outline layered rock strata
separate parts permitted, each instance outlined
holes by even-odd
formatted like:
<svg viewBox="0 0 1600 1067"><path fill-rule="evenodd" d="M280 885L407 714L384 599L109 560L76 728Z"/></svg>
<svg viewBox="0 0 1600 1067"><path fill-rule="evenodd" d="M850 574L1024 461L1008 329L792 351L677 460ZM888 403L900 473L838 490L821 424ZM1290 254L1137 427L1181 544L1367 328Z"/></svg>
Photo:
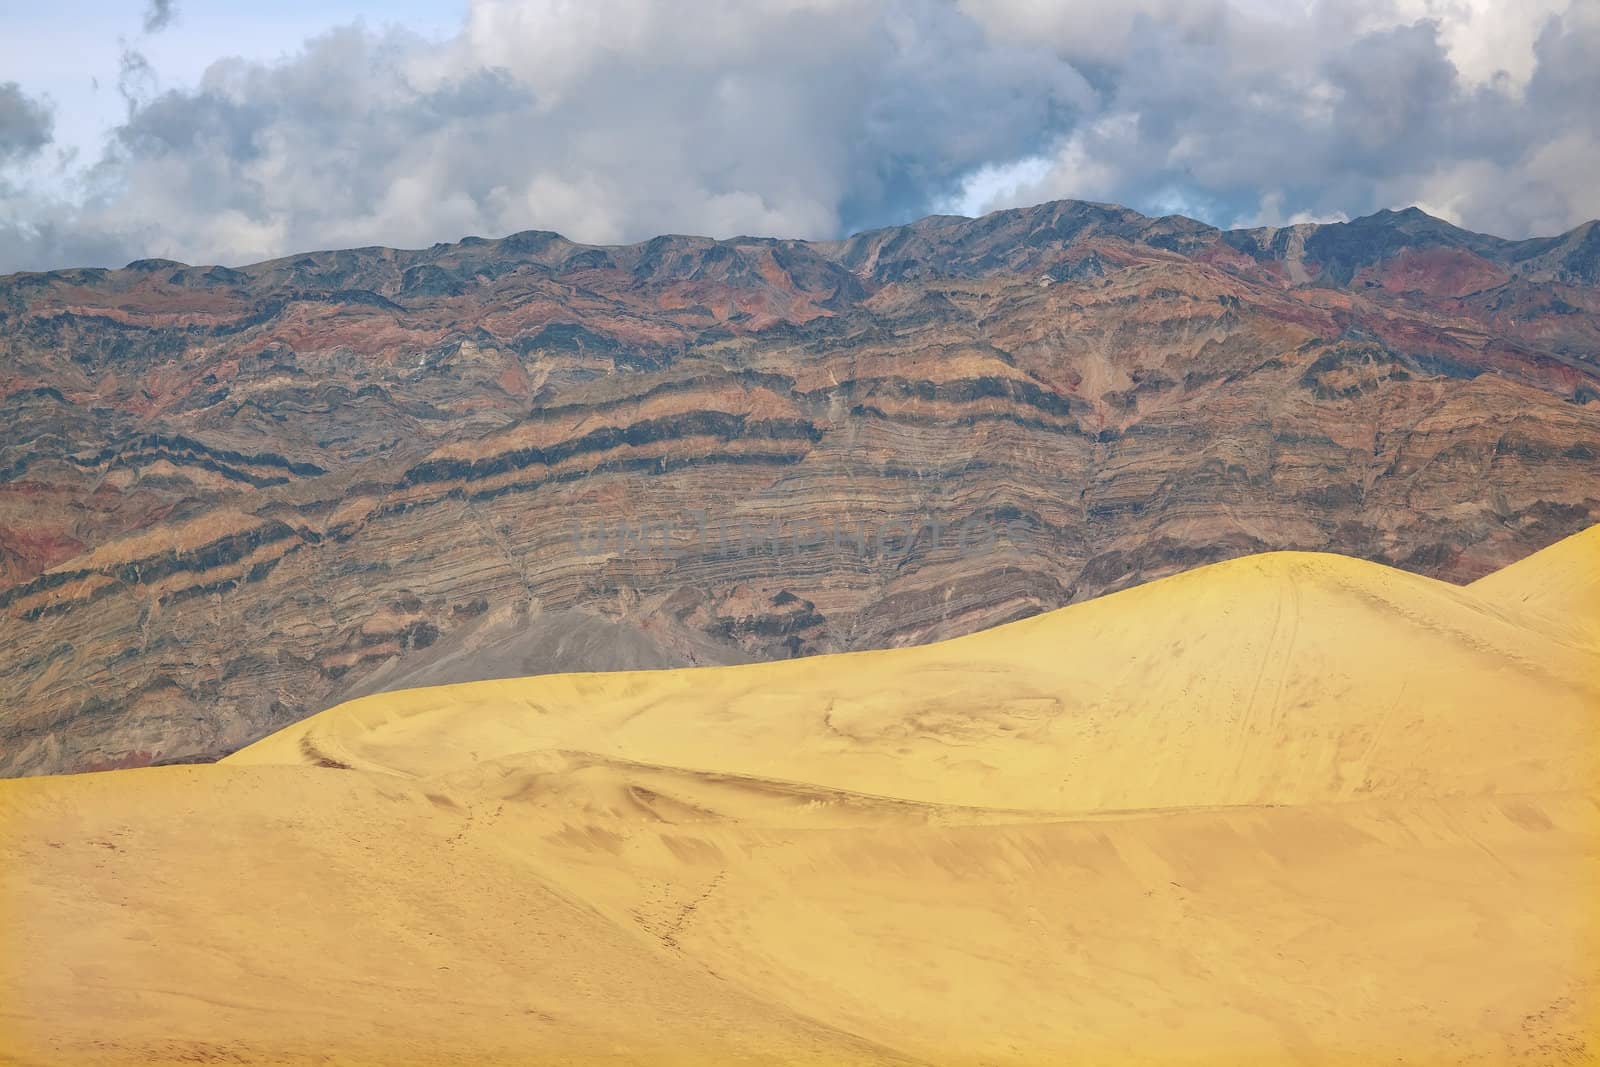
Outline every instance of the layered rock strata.
<svg viewBox="0 0 1600 1067"><path fill-rule="evenodd" d="M0 745L0 772L13 775L212 758L351 695L402 685L546 671L729 662L918 643L967 632L1223 558L1274 548L1329 549L1464 583L1600 520L1600 226L1521 243L1464 232L1413 210L1327 226L1232 232L1102 205L1063 202L971 220L939 217L834 243L665 237L631 247L585 247L544 232L409 251L374 248L310 254L237 269L156 262L0 278Z"/></svg>

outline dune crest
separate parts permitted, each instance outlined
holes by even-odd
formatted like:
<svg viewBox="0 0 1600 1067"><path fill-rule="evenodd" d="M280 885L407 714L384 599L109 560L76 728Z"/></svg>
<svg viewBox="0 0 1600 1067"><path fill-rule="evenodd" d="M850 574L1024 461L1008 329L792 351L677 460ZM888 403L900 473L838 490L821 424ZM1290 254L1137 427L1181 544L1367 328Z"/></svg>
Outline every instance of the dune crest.
<svg viewBox="0 0 1600 1067"><path fill-rule="evenodd" d="M1591 641L1599 527L1464 589L1336 555L1279 552L1217 564L996 629L929 646L736 667L542 677L382 693L330 709L212 765L0 782L0 905L9 915L0 988L0 1062L634 1063L1168 1063L1589 1062L1597 1054L1594 892L1600 885L1600 796L1593 791L1600 726L1600 644Z"/></svg>
<svg viewBox="0 0 1600 1067"><path fill-rule="evenodd" d="M227 758L224 764L338 763L370 771L421 778L518 753L563 749L715 773L755 775L924 802L1059 813L1192 806L1283 804L1584 788L1597 779L1589 747L1600 690L1594 650L1553 645L1544 631L1458 587L1341 556L1271 552L1204 568L967 637L912 648L725 668L571 675L470 683L369 696L313 716Z"/></svg>

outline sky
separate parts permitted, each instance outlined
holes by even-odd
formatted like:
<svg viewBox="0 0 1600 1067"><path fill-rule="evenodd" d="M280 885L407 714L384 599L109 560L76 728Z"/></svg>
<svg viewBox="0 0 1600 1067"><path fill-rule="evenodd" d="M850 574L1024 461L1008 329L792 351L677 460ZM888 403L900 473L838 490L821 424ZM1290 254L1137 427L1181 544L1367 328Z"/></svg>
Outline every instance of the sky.
<svg viewBox="0 0 1600 1067"><path fill-rule="evenodd" d="M661 233L832 238L933 213L973 214L1065 197L1120 203L1150 214L1184 214L1224 227L1332 221L1411 204L1464 227L1511 237L1560 233L1600 214L1600 0L455 0L273 0L63 0L49 5L0 0L0 272L125 263L146 256L235 265L305 250L378 244L407 247L542 228L596 244L636 241Z"/></svg>

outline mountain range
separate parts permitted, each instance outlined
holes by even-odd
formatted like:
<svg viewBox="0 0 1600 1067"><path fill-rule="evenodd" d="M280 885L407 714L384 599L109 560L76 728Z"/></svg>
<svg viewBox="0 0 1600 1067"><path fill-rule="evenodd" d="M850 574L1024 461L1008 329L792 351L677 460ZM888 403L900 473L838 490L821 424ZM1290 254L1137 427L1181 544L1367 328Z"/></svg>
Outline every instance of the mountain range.
<svg viewBox="0 0 1600 1067"><path fill-rule="evenodd" d="M411 250L372 248L313 253L237 268L160 261L0 277L0 749L0 773L11 776L214 759L340 701L394 688L553 672L721 664L920 644L973 632L1225 559L1279 548L1335 552L1462 584L1600 521L1600 225L1521 242L1467 232L1412 209L1332 224L1234 230L1069 200L972 219L939 216L834 242L668 236L625 247L584 246L541 231Z"/></svg>

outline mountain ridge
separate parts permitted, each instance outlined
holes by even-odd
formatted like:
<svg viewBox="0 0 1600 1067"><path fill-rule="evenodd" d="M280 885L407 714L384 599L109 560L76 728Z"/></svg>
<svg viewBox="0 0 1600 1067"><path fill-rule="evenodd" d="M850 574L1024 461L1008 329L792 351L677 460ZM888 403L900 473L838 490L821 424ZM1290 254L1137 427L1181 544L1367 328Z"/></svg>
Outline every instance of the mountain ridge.
<svg viewBox="0 0 1600 1067"><path fill-rule="evenodd" d="M138 269L0 278L0 585L0 774L210 758L385 679L462 678L462 672L732 662L917 643L986 627L1208 562L1273 548L1328 549L1466 583L1600 519L1600 288L1583 280L1595 227L1510 255L1411 216L1287 237L1251 254L1200 224L1067 201L966 220L935 219L830 243L662 238L623 248L586 248L541 231L412 251L352 250L297 255L241 270L146 261ZM728 550L706 543L705 517L782 536ZM966 548L938 530L976 533Z"/></svg>
<svg viewBox="0 0 1600 1067"><path fill-rule="evenodd" d="M206 271L197 277L217 283L231 274L248 275L304 259L336 254L403 255L418 257L456 251L464 247L562 245L576 253L642 250L658 244L804 246L833 250L837 256L854 243L885 234L952 227L995 225L998 220L1035 216L1043 212L1097 212L1145 232L1166 226L1238 241L1268 239L1293 232L1308 235L1344 228L1349 231L1382 229L1395 220L1414 234L1420 229L1451 243L1503 253L1511 260L1529 260L1537 250L1590 238L1600 219L1585 221L1555 235L1511 239L1459 227L1414 205L1398 209L1382 209L1350 220L1224 228L1179 214L1151 216L1112 202L1060 199L1024 207L1003 208L978 216L933 213L907 222L870 228L836 239L782 238L745 234L721 238L685 233L664 233L632 242L609 244L575 241L556 231L537 229L517 231L495 238L470 235L424 247L369 245L344 248L309 249L240 264L190 263L162 257L144 257L118 267L70 267L0 275L0 284L19 278L68 278L100 273L174 271L184 273Z"/></svg>

